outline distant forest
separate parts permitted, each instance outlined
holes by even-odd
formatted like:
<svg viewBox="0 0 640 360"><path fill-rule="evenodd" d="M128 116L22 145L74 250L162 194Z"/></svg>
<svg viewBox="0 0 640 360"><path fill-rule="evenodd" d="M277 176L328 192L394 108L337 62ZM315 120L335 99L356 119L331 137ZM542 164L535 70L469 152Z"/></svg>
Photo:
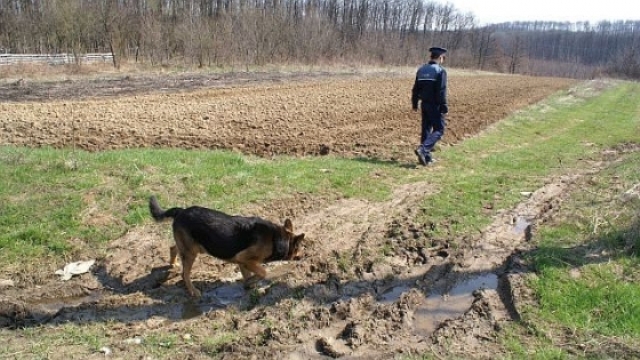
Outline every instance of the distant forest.
<svg viewBox="0 0 640 360"><path fill-rule="evenodd" d="M591 78L605 75L621 78L640 79L640 20L590 23L550 22L515 22L480 26L472 13L462 13L451 4L420 0L0 0L0 53L72 53L78 55L95 52L109 52L114 55L113 65L118 68L122 61L159 65L177 65L208 67L244 67L269 64L293 64L418 65L426 61L429 46L443 46L450 50L447 64L452 67L534 75L580 78Z"/></svg>

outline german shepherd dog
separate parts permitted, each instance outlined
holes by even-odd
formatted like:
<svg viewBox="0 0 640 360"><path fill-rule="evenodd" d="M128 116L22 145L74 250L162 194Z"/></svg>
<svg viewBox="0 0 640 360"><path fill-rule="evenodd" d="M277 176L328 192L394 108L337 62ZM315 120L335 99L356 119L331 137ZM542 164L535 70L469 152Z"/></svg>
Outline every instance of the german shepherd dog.
<svg viewBox="0 0 640 360"><path fill-rule="evenodd" d="M149 202L149 207L152 217L159 222L168 218L173 218L173 233L175 244L170 249L170 264L174 267L178 267L177 258L178 254L182 262L182 277L188 292L192 297L201 297L200 291L193 286L190 277L193 264L198 254L207 253L224 261L237 264L244 280L245 288L249 288L256 283L266 277L266 272L261 264L280 260L300 260L300 244L304 238L304 234L294 235L291 221L286 219L283 226L277 225L269 221L256 217L231 216L219 211L197 206L185 208L174 207L163 211L155 197L151 196Z"/></svg>

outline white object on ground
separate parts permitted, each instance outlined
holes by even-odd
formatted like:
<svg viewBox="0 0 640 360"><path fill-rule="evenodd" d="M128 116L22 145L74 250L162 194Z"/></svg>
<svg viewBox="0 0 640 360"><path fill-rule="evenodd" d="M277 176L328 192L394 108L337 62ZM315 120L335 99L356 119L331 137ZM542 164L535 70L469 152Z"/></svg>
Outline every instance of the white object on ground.
<svg viewBox="0 0 640 360"><path fill-rule="evenodd" d="M131 338L124 340L124 343L127 344L139 344L143 343L143 339L139 337L134 337L136 338Z"/></svg>
<svg viewBox="0 0 640 360"><path fill-rule="evenodd" d="M630 201L636 198L640 199L640 183L633 186L633 187L622 194L622 200L625 201Z"/></svg>
<svg viewBox="0 0 640 360"><path fill-rule="evenodd" d="M6 288L15 286L15 284L13 280L4 279L0 279L0 288Z"/></svg>
<svg viewBox="0 0 640 360"><path fill-rule="evenodd" d="M90 267L95 263L95 260L90 260L86 261L80 261L67 264L62 270L58 270L54 273L61 276L61 280L66 281L72 278L73 275L83 274L89 271Z"/></svg>

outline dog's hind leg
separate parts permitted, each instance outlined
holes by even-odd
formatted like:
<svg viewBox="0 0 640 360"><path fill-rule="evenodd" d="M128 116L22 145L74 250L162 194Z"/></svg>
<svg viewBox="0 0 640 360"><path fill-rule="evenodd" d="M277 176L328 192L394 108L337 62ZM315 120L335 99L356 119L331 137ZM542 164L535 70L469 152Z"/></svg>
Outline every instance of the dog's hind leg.
<svg viewBox="0 0 640 360"><path fill-rule="evenodd" d="M182 264L182 277L186 288L189 294L193 297L199 298L201 296L200 291L193 286L190 276L194 262L201 250L195 244L188 233L178 226L173 229L174 231L175 247L171 247L171 255L173 256L175 252L179 253Z"/></svg>
<svg viewBox="0 0 640 360"><path fill-rule="evenodd" d="M170 265L175 268L179 267L179 262L177 261L178 251L177 245L174 245L170 247Z"/></svg>
<svg viewBox="0 0 640 360"><path fill-rule="evenodd" d="M185 254L181 254L182 262L182 277L188 292L192 297L201 298L201 294L199 290L195 288L191 281L190 275L191 273L192 267L197 256L197 253L191 252L186 252Z"/></svg>

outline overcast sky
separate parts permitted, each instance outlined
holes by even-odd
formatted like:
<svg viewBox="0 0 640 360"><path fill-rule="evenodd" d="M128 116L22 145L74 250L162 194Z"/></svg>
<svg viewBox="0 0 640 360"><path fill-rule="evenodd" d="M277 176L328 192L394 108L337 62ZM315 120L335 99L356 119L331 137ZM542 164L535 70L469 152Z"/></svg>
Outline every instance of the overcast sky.
<svg viewBox="0 0 640 360"><path fill-rule="evenodd" d="M619 20L640 20L640 3L635 0L608 0L604 1L568 0L530 0L526 1L506 0L450 0L443 2L452 4L462 13L472 12L480 25L505 22L542 20L551 21L567 21L571 22L586 21L596 23L602 20L614 21Z"/></svg>

